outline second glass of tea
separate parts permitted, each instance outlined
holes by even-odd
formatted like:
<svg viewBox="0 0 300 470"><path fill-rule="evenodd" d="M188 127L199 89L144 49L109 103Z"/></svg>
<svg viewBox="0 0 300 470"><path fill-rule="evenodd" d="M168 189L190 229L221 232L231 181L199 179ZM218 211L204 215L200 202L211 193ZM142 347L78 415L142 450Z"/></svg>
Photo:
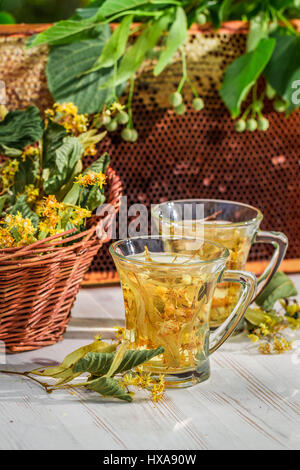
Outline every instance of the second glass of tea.
<svg viewBox="0 0 300 470"><path fill-rule="evenodd" d="M126 317L126 336L133 349L153 349L163 345L164 353L143 366L155 375L164 374L168 387L186 387L205 380L210 376L209 356L227 340L241 320L255 292L256 280L254 275L240 270L224 270L229 257L229 250L215 243L199 239L156 236L141 237L118 241L111 245L110 250L119 273L124 297ZM211 333L209 326L210 309L216 287L219 282L228 282L241 286L241 293L231 314L215 332Z"/></svg>
<svg viewBox="0 0 300 470"><path fill-rule="evenodd" d="M288 244L287 238L283 233L277 232L263 231L259 229L263 216L260 210L246 204L228 201L201 199L187 200L171 201L159 204L153 208L152 213L157 227L160 234L177 236L198 237L218 243L227 248L230 254L226 265L228 269L245 269L246 264L252 243L266 243L271 244L276 248L269 264L262 275L258 280L258 288L256 293L257 297L270 281L280 265L285 255ZM217 328L231 313L240 295L240 287L235 283L225 281L216 288L212 304L210 319L210 325L212 329ZM241 322L236 331L243 331L243 322Z"/></svg>

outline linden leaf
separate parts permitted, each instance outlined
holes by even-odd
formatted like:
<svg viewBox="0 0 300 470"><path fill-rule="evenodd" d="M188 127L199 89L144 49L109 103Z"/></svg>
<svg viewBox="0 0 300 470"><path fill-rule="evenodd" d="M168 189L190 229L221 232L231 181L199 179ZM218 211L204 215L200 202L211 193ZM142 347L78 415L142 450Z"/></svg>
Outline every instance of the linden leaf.
<svg viewBox="0 0 300 470"><path fill-rule="evenodd" d="M100 376L108 373L109 370L115 358L115 353L93 353L91 352L77 362L74 368L74 372L88 372L94 375ZM129 350L125 353L122 361L117 369L115 370L114 375L125 372L137 367L142 364L163 353L165 348L161 347L153 350Z"/></svg>
<svg viewBox="0 0 300 470"><path fill-rule="evenodd" d="M37 227L39 222L39 218L37 214L31 210L27 203L27 196L28 195L24 194L17 197L15 204L10 208L9 213L13 215L18 215L16 214L20 213L24 219L30 219L34 227Z"/></svg>
<svg viewBox="0 0 300 470"><path fill-rule="evenodd" d="M262 309L268 311L272 309L276 301L283 299L292 297L297 296L298 292L295 286L292 281L285 273L281 272L277 272L274 276L270 282L263 291L257 298L255 301Z"/></svg>
<svg viewBox="0 0 300 470"><path fill-rule="evenodd" d="M60 366L52 367L47 369L41 370L34 370L30 372L35 375L46 376L54 378L64 378L67 370L71 370L75 373L80 372L77 370L75 370L74 365L89 352L110 352L115 350L116 346L100 340L98 340L90 344L80 348L67 355Z"/></svg>
<svg viewBox="0 0 300 470"><path fill-rule="evenodd" d="M113 378L109 377L102 377L92 381L88 384L87 388L96 392L104 396L108 396L120 399L128 402L132 402L132 396L128 393L125 392L118 382L118 381Z"/></svg>
<svg viewBox="0 0 300 470"><path fill-rule="evenodd" d="M273 53L276 43L275 39L267 38L269 39L261 39L255 49L241 56L231 63L227 69L220 93L223 100L231 112L233 118L238 117L240 113L242 104L251 89L256 82L268 63Z"/></svg>
<svg viewBox="0 0 300 470"><path fill-rule="evenodd" d="M0 141L2 146L3 144L16 149L23 150L28 145L30 145L38 141L42 137L44 125L38 109L34 106L30 106L24 111L20 110L10 111L0 123Z"/></svg>

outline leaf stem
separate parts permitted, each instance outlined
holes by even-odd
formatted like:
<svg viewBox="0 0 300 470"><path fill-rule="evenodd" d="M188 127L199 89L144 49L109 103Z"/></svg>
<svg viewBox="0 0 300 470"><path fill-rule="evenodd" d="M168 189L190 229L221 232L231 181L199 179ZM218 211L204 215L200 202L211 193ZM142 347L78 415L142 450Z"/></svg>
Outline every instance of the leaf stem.
<svg viewBox="0 0 300 470"><path fill-rule="evenodd" d="M187 73L186 55L185 52L183 45L180 49L181 50L182 60L182 78L179 84L177 91L179 93L181 93L183 87L188 78Z"/></svg>
<svg viewBox="0 0 300 470"><path fill-rule="evenodd" d="M127 105L129 118L128 126L127 127L131 129L133 128L133 122L132 105L134 90L135 78L133 75L130 80L130 86Z"/></svg>
<svg viewBox="0 0 300 470"><path fill-rule="evenodd" d="M300 35L298 31L294 28L290 22L280 11L276 11L277 16L279 19L286 27L290 32L298 36Z"/></svg>
<svg viewBox="0 0 300 470"><path fill-rule="evenodd" d="M22 373L20 372L8 371L0 370L0 373L5 374L11 375L15 375L22 376L31 380L37 383L43 387L45 389L47 393L51 393L53 391L48 389L50 388L51 386L36 379L30 376L30 372L26 372Z"/></svg>

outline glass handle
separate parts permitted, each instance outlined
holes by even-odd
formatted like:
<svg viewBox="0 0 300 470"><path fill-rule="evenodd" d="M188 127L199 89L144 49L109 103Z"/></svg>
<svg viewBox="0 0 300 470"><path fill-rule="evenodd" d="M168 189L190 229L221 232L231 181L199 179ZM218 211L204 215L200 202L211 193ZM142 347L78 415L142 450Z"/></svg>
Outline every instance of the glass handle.
<svg viewBox="0 0 300 470"><path fill-rule="evenodd" d="M273 255L269 264L262 275L258 278L258 288L255 297L253 301L258 297L271 280L278 269L285 256L288 246L288 239L282 232L277 232L259 231L256 236L254 243L267 243L272 244L275 248Z"/></svg>
<svg viewBox="0 0 300 470"><path fill-rule="evenodd" d="M238 303L229 317L219 328L210 335L210 342L211 346L209 350L209 354L213 354L232 334L242 319L248 307L251 302L256 291L257 281L255 276L251 273L243 271L227 270L224 274L221 282L235 282L241 284L242 290Z"/></svg>

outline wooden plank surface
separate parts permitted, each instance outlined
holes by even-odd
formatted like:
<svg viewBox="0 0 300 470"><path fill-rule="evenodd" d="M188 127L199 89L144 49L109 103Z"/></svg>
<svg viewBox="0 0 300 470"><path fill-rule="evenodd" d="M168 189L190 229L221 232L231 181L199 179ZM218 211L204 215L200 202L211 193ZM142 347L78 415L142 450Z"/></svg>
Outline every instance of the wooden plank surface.
<svg viewBox="0 0 300 470"><path fill-rule="evenodd" d="M189 389L168 391L163 402L155 405L147 399L147 393L138 393L133 404L111 402L95 395L80 391L72 395L67 391L61 391L48 395L37 385L19 377L0 375L0 449L183 449L187 450L228 449L300 449L300 334L294 351L281 356L263 356L258 354L245 336L241 335L227 343L211 357L212 376L209 381ZM106 337L113 325L122 324L124 312L121 289L117 286L93 289L82 289L73 310L73 318L63 342L42 350L7 357L8 364L20 370L30 370L36 365L55 364L75 348L88 343L100 329ZM300 289L300 276L293 277Z"/></svg>

